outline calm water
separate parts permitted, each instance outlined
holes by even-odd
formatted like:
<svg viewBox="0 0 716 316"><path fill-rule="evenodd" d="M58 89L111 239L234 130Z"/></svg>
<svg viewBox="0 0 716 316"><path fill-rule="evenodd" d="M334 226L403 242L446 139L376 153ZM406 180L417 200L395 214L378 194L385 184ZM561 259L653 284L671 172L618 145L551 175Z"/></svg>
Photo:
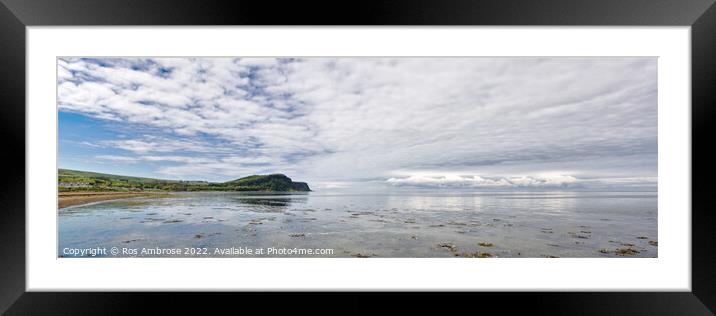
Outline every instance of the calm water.
<svg viewBox="0 0 716 316"><path fill-rule="evenodd" d="M529 257L657 257L657 193L599 192L478 193L412 193L363 195L312 192L300 195L252 195L232 193L186 193L163 198L140 198L103 202L89 205L70 207L59 210L59 234L58 257L73 257L90 255L114 257L150 257L165 256L188 257L256 257L445 257L468 256ZM289 253L296 250L325 249L321 255ZM105 254L88 250L98 248L107 249ZM118 255L111 255L110 247L117 247ZM156 255L157 248L166 254ZM253 254L241 253L250 248ZM264 254L255 254L261 248ZM178 255L165 253L179 251Z"/></svg>

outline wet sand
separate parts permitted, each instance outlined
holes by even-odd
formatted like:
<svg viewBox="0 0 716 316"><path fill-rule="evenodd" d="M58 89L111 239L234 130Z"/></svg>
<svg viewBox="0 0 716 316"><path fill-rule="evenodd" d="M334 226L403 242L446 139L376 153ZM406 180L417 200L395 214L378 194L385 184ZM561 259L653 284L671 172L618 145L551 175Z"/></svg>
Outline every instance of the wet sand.
<svg viewBox="0 0 716 316"><path fill-rule="evenodd" d="M169 193L161 192L98 192L89 191L85 192L59 192L58 197L58 208L62 208L75 205L79 205L102 201L138 197L160 197L169 195Z"/></svg>

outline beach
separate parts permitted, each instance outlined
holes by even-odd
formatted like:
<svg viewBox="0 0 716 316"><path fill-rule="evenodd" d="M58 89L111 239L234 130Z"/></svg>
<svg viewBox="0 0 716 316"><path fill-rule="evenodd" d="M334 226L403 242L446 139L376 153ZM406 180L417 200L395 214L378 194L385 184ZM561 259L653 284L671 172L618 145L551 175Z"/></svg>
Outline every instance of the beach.
<svg viewBox="0 0 716 316"><path fill-rule="evenodd" d="M85 192L59 192L58 197L58 208L62 208L70 206L79 205L103 201L128 198L141 197L159 197L168 195L168 193L162 192L135 192L123 191L107 192L87 191Z"/></svg>

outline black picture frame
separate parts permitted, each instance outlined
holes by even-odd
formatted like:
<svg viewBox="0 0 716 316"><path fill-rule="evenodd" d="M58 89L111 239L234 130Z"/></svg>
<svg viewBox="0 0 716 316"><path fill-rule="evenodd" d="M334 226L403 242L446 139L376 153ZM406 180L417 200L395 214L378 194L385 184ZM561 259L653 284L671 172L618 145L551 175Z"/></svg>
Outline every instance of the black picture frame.
<svg viewBox="0 0 716 316"><path fill-rule="evenodd" d="M692 210L692 292L669 293L659 292L633 293L479 293L479 300L513 302L499 308L503 311L523 310L532 313L563 314L600 314L711 315L716 309L716 264L714 257L716 217L710 207L713 201L714 164L709 162L709 138L716 105L716 8L713 0L610 0L604 1L580 0L422 1L418 0L341 2L335 1L257 1L139 0L0 0L0 127L4 134L3 159L5 163L0 203L0 310L9 314L90 314L147 312L151 309L167 314L169 307L185 312L224 308L227 302L223 296L209 295L194 296L184 293L163 294L151 293L38 293L25 291L25 172L25 63L27 26L123 25L492 25L691 26L692 88ZM358 311L369 308L377 301L373 298L355 294L334 294L327 302L341 304L345 310ZM393 303L403 303L399 310L406 312L420 310L432 303L454 307L461 304L448 303L458 298L390 299ZM294 310L296 302L315 302L301 294L271 305L272 310ZM252 295L233 296L230 302L256 302ZM490 307L484 304L476 307L481 311ZM183 302L201 302L201 304L177 304Z"/></svg>

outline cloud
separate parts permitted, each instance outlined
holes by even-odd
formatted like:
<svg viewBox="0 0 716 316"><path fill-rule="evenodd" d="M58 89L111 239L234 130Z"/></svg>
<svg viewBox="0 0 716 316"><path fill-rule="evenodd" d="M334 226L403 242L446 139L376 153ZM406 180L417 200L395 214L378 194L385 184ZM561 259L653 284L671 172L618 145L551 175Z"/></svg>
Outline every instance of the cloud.
<svg viewBox="0 0 716 316"><path fill-rule="evenodd" d="M460 187L483 188L510 188L533 187L544 188L548 187L553 188L565 188L578 183L577 179L571 176L563 175L539 177L526 176L516 177L487 178L475 175L446 175L444 176L412 176L401 178L391 178L386 181L392 185L399 186L434 187Z"/></svg>
<svg viewBox="0 0 716 316"><path fill-rule="evenodd" d="M520 188L533 189L575 189L590 188L594 189L601 188L605 189L617 187L622 188L638 188L655 187L657 183L657 177L609 178L599 178L595 179L585 178L577 178L570 175L554 175L521 176L499 177L487 177L476 175L416 175L398 178L390 178L385 182L396 187L441 188L504 189L516 189Z"/></svg>
<svg viewBox="0 0 716 316"><path fill-rule="evenodd" d="M139 154L154 153L188 152L203 153L225 153L232 151L228 148L224 148L208 142L199 140L181 139L174 139L163 137L158 137L150 135L143 135L141 138L116 140L105 140L94 146L101 146L119 149Z"/></svg>
<svg viewBox="0 0 716 316"><path fill-rule="evenodd" d="M131 163L135 163L140 160L134 157L123 156L103 155L98 155L93 158L110 161L116 162Z"/></svg>
<svg viewBox="0 0 716 316"><path fill-rule="evenodd" d="M77 113L120 126L142 130L123 139L105 139L101 145L142 156L170 156L201 157L205 160L169 161L155 171L178 176L203 173L228 176L246 172L295 172L294 178L335 183L380 179L394 183L425 173L470 175L456 183L495 185L504 182L543 185L540 174L557 173L580 179L657 177L657 63L655 58L529 58L223 58L99 59L65 58L58 60L58 105L61 111Z"/></svg>

